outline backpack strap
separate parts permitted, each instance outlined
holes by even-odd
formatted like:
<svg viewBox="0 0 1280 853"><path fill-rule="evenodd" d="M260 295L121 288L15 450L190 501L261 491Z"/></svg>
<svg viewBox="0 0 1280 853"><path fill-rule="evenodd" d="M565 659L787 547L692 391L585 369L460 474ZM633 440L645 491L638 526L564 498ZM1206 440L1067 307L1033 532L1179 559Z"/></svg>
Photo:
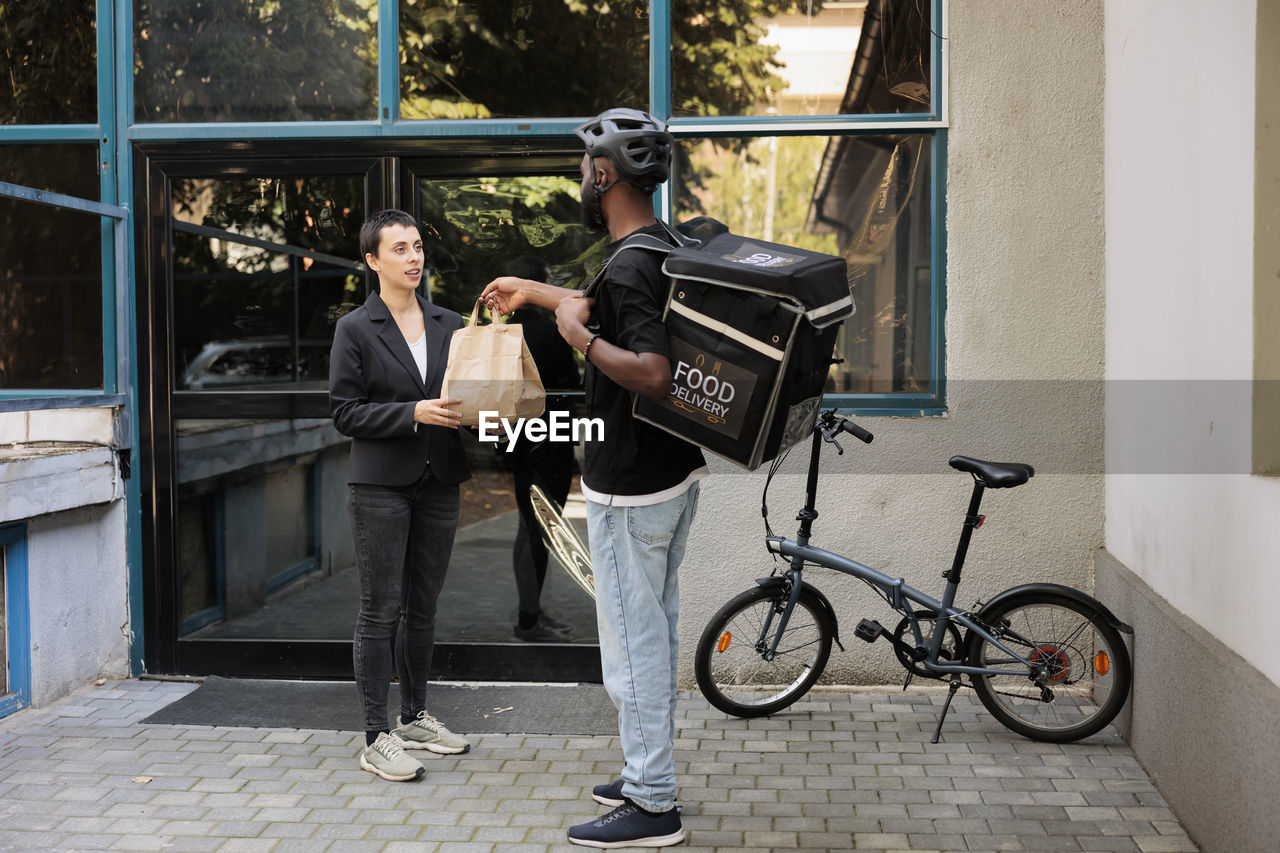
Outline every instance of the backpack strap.
<svg viewBox="0 0 1280 853"><path fill-rule="evenodd" d="M583 297L590 297L602 283L610 263L626 249L639 249L659 254L665 258L674 247L695 247L701 244L700 240L682 235L661 220L658 220L672 241L668 242L650 234L636 233L626 237L604 264L594 278L582 289Z"/></svg>

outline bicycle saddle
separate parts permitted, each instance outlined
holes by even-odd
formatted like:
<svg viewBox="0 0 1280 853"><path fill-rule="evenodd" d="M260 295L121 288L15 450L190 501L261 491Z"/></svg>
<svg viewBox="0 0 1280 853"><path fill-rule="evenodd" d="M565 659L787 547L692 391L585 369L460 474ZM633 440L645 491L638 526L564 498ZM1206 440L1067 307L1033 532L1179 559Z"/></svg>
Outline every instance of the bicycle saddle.
<svg viewBox="0 0 1280 853"><path fill-rule="evenodd" d="M979 479L985 486L992 488L1011 488L1025 483L1035 474L1033 466L1022 463L1001 463L985 461L958 455L948 460L951 467L961 471L969 472Z"/></svg>

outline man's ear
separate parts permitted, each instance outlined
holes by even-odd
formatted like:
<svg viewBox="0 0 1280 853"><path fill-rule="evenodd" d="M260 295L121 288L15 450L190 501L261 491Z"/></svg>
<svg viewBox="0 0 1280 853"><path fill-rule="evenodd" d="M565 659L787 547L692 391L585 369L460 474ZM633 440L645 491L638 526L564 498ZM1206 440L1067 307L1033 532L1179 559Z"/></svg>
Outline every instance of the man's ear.
<svg viewBox="0 0 1280 853"><path fill-rule="evenodd" d="M606 157L597 157L593 159L593 166L595 173L595 182L597 186L605 186L612 182L616 177L615 170L611 162Z"/></svg>

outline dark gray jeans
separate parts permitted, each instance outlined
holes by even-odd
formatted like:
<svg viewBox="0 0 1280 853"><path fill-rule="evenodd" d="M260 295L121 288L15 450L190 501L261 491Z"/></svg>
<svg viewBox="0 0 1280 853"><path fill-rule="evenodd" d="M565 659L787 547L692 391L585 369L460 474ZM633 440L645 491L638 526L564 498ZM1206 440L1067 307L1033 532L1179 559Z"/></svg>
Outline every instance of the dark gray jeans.
<svg viewBox="0 0 1280 853"><path fill-rule="evenodd" d="M388 730L388 696L393 662L399 678L402 717L410 718L425 709L426 693L434 642L437 603L451 555L459 513L459 486L438 483L427 471L421 480L408 486L348 485L347 508L351 520L361 592L360 608L354 635L353 656L355 676L363 707L366 732Z"/></svg>

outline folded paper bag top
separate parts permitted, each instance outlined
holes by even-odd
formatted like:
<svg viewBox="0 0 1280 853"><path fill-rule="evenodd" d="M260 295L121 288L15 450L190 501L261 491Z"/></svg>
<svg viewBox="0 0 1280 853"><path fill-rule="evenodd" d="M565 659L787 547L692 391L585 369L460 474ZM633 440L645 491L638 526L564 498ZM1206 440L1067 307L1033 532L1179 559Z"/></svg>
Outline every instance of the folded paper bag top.
<svg viewBox="0 0 1280 853"><path fill-rule="evenodd" d="M481 325L478 321L481 300L477 300L466 326L453 332L441 393L444 399L456 398L463 402L450 408L463 414L462 426L478 426L480 412L496 413L496 417L512 419L537 417L545 410L545 392L538 370L519 324L497 324Z"/></svg>

